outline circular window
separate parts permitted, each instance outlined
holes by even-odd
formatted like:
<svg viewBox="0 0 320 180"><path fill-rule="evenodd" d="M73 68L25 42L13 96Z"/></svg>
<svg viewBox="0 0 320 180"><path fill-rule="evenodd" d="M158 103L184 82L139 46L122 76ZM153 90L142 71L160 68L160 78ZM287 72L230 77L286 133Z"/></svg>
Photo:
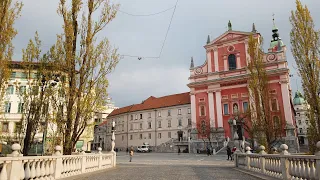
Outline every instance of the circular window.
<svg viewBox="0 0 320 180"><path fill-rule="evenodd" d="M233 46L229 46L228 49L229 53L230 52L235 50L235 47Z"/></svg>

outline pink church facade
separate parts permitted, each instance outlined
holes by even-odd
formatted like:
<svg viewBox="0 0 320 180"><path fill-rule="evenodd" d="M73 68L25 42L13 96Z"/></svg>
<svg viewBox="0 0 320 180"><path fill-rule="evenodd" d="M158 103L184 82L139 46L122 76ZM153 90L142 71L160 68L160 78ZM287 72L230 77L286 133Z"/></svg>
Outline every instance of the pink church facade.
<svg viewBox="0 0 320 180"><path fill-rule="evenodd" d="M251 33L256 37L260 36L253 25L251 32L236 31L232 30L231 24L229 21L229 30L215 39L211 41L209 37L207 43L204 47L206 50L206 59L202 66L195 66L192 58L191 62L189 82L191 105L193 128L197 128L198 124L205 123L215 129L219 129L224 133L224 137L229 137L232 139L234 133L232 121L234 111L243 112L247 109L250 104L251 99L249 95L248 84L248 75L249 71L246 68L250 59L248 52L248 40ZM289 77L289 70L286 55L286 48L278 34L278 30L275 26L272 31L273 35L268 52L264 54L265 67L269 78L269 82L271 89L269 93L273 95L270 100L273 120L282 121L283 129L287 126L295 127L294 116L294 112L291 99L291 91ZM248 138L247 133L242 129L242 136Z"/></svg>

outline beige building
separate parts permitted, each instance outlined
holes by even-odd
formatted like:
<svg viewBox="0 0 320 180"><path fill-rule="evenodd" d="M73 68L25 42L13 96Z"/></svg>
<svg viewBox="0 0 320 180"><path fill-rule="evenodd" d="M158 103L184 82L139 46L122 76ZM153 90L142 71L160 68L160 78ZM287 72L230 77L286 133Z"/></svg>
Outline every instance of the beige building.
<svg viewBox="0 0 320 180"><path fill-rule="evenodd" d="M192 126L191 121L191 117L190 96L188 91L187 93L176 94L157 98L152 96L145 100L140 104L135 104L114 110L108 117L108 122L102 125L106 130L107 136L104 143L105 145L104 149L110 149L111 145L112 122L115 121L116 126L115 127L115 147L120 150L125 150L131 146L135 148L144 144L149 144L152 149L159 152L161 148L174 149L172 142L177 141L183 141L188 142L188 138L190 137L190 130Z"/></svg>
<svg viewBox="0 0 320 180"><path fill-rule="evenodd" d="M24 109L24 104L22 94L32 86L32 92L36 92L37 95L40 92L41 88L36 82L35 79L38 74L38 70L39 66L35 63L33 64L34 70L30 75L30 77L26 74L24 70L21 62L17 61L11 61L10 67L12 71L9 79L6 85L3 103L0 110L0 152L1 152L3 144L9 144L15 141L23 140L24 136L24 131L20 135L16 132L22 126L26 126L26 124L21 124L21 120L24 113L26 113ZM94 135L93 129L94 127L93 125L87 127L77 143L77 149L84 147L86 150L90 150ZM42 148L43 134L45 127L45 122L41 122L41 127L39 131L35 134L34 141L34 145L32 149L32 153L39 153ZM52 136L57 129L56 124L48 123L47 127L46 146L47 150L51 145L51 139L56 139L56 136ZM51 109L49 106L49 112ZM26 128L22 128L22 130Z"/></svg>

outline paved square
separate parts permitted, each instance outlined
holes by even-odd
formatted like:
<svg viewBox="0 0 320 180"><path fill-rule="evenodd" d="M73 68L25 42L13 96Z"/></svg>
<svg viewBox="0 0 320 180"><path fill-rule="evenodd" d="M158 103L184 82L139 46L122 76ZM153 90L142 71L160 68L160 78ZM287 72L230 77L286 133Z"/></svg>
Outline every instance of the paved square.
<svg viewBox="0 0 320 180"><path fill-rule="evenodd" d="M113 169L90 173L74 177L67 179L82 180L105 180L109 179L122 180L184 180L225 180L255 180L259 178L248 175L238 171L233 168L234 167L233 162L227 161L225 156L212 156L189 154L177 154L167 153L169 154L161 153L147 153L143 154L135 153L133 158L133 162L129 162L129 156L124 153L118 153L117 160L117 167Z"/></svg>

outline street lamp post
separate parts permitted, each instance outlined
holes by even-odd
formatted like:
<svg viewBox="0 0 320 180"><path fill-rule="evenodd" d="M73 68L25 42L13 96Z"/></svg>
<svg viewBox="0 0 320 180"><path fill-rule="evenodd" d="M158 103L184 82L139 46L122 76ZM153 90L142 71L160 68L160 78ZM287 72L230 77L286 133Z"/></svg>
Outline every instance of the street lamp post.
<svg viewBox="0 0 320 180"><path fill-rule="evenodd" d="M113 119L112 126L112 138L111 136L112 144L111 142L112 147L111 148L111 152L114 152L115 142L115 122Z"/></svg>

